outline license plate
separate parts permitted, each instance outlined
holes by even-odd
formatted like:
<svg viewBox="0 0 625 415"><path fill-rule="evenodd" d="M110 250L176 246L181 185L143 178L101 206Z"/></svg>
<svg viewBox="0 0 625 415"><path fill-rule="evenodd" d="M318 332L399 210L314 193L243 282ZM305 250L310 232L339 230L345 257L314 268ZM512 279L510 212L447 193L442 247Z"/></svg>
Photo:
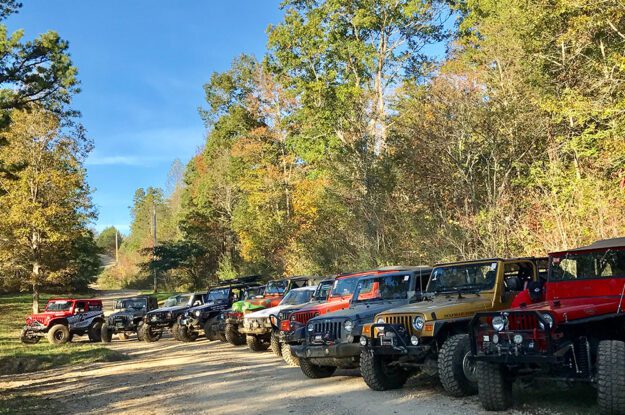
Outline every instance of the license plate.
<svg viewBox="0 0 625 415"><path fill-rule="evenodd" d="M122 323L118 323L115 325L119 328L125 327L124 326L124 324Z"/></svg>
<svg viewBox="0 0 625 415"><path fill-rule="evenodd" d="M322 335L315 335L314 338L315 341L322 341Z"/></svg>

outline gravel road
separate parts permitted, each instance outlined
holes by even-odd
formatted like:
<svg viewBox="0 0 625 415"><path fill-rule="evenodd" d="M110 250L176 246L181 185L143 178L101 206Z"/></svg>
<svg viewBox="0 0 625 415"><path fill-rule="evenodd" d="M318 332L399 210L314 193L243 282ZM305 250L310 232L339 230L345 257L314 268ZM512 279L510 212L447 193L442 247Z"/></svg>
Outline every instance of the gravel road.
<svg viewBox="0 0 625 415"><path fill-rule="evenodd" d="M235 347L219 342L209 342L203 339L186 344L167 338L152 344L137 341L134 337L126 341L114 341L109 347L128 354L132 360L112 363L101 363L50 370L31 374L0 376L0 389L29 394L35 393L50 402L50 407L63 413L78 414L242 414L377 414L463 414L483 413L476 398L454 399L447 396L436 382L414 378L400 391L374 392L365 385L357 371L341 371L332 378L317 380L306 379L299 369L288 367L270 352L250 353L245 346ZM511 413L593 413L592 397L580 399L576 391L555 389L558 396L554 406L544 407L544 396L530 390L529 398ZM528 391L520 391L525 397Z"/></svg>

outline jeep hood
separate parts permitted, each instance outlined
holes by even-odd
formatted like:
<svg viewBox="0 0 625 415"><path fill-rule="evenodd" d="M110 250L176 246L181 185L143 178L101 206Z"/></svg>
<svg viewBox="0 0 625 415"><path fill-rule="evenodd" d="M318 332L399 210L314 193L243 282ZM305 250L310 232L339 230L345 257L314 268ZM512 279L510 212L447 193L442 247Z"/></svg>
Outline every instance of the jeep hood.
<svg viewBox="0 0 625 415"><path fill-rule="evenodd" d="M154 310L151 311L147 314L150 314L158 312L169 312L180 311L188 308L190 306L186 305L180 305L176 306L164 307Z"/></svg>
<svg viewBox="0 0 625 415"><path fill-rule="evenodd" d="M509 311L535 311L549 313L553 315L556 323L558 323L597 316L616 312L620 301L620 297L587 297L585 298L575 298L556 300L551 300L527 305L526 307L512 309ZM622 304L625 308L625 299Z"/></svg>
<svg viewBox="0 0 625 415"><path fill-rule="evenodd" d="M281 311L290 309L299 308L301 304L297 305L281 305L269 308L264 309L250 313L246 314L244 318L265 318L271 315L277 315Z"/></svg>
<svg viewBox="0 0 625 415"><path fill-rule="evenodd" d="M391 309L385 312L384 315L399 314L423 314L427 320L435 320L471 317L477 312L492 310L492 296L469 294L465 294L459 299L457 294L449 295L438 294L430 301L428 300L410 304L400 307ZM435 313L435 319L431 314Z"/></svg>
<svg viewBox="0 0 625 415"><path fill-rule="evenodd" d="M374 302L358 304L352 304L349 308L331 313L316 317L310 320L323 320L335 318L339 319L364 320L371 320L375 315L391 308L396 307L402 304L402 302L394 301L382 301L380 302Z"/></svg>
<svg viewBox="0 0 625 415"><path fill-rule="evenodd" d="M331 301L323 302L308 303L297 311L305 311L320 312L320 314L324 314L329 310L341 308L345 308L349 306L351 296L342 300L340 299L335 299Z"/></svg>
<svg viewBox="0 0 625 415"><path fill-rule="evenodd" d="M216 302L212 301L205 303L204 304L193 307L192 307L188 310L191 312L198 310L202 311L213 307L216 305Z"/></svg>
<svg viewBox="0 0 625 415"><path fill-rule="evenodd" d="M108 317L123 316L129 316L133 318L142 316L146 313L145 312L141 310L132 310L125 309L111 313Z"/></svg>

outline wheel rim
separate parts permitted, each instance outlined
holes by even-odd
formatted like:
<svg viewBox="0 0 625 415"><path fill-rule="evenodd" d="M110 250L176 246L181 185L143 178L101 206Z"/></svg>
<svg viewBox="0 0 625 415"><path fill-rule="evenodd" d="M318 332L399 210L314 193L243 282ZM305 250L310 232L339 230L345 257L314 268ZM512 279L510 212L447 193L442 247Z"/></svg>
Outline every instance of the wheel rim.
<svg viewBox="0 0 625 415"><path fill-rule="evenodd" d="M64 339L65 337L63 332L60 330L59 330L54 333L54 338L59 341L65 340Z"/></svg>
<svg viewBox="0 0 625 415"><path fill-rule="evenodd" d="M463 360L462 364L463 372L465 376L469 381L474 383L477 381L476 376L476 366L475 364L470 357L470 352L467 352L464 357Z"/></svg>

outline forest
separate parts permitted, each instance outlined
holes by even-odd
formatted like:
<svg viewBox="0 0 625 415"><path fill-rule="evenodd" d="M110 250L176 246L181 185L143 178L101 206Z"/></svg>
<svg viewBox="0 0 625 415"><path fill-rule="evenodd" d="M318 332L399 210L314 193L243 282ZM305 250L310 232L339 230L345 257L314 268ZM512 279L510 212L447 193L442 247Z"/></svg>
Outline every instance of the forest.
<svg viewBox="0 0 625 415"><path fill-rule="evenodd" d="M104 269L99 281L108 287L150 287L155 272L162 287L193 289L242 274L285 275L324 275L394 264L415 265L461 259L501 256L535 256L625 233L625 6L619 0L528 0L520 3L483 0L284 0L282 20L267 28L265 56L238 55L228 70L210 75L204 86L205 103L198 112L206 128L206 144L186 165L177 160L171 167L167 188L137 188L131 208L132 222L129 234L119 238L118 265ZM31 99L25 82L17 81L19 58L38 45L24 43L4 31L1 43L4 53L0 72L3 82L24 85L24 95L0 94L4 120L0 158L3 167L0 226L0 268L4 289L46 281L72 287L93 270L93 252L111 251L116 228L103 230L96 246L88 226L92 213L81 160L90 148L67 105L77 81L60 39L42 38L47 50L33 59L49 59L51 74L41 78L58 86ZM61 181L52 201L32 200L40 168L28 158L44 145L51 171L74 179ZM47 261L46 250L59 250L65 254ZM50 141L33 140L33 127ZM154 216L158 241L153 247Z"/></svg>

